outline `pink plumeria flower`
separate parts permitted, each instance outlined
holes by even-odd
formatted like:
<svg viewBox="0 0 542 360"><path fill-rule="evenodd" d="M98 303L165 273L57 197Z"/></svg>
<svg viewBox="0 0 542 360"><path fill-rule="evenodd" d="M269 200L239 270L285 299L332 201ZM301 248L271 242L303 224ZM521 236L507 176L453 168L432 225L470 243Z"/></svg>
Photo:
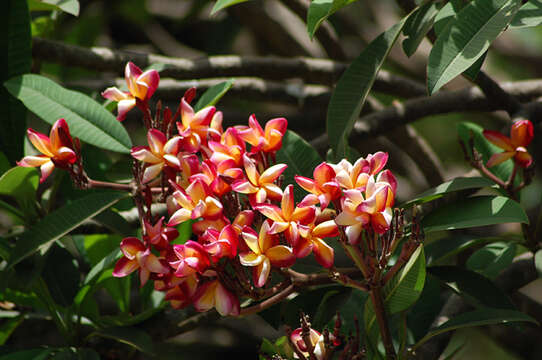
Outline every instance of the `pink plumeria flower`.
<svg viewBox="0 0 542 360"><path fill-rule="evenodd" d="M366 159L362 158L358 159L353 165L345 159L341 160L337 165L329 164L334 170L336 174L336 180L343 189L354 189L359 188L363 191L370 175L375 175L383 169L387 162L388 158L388 154L383 152L376 152L378 153L368 155Z"/></svg>
<svg viewBox="0 0 542 360"><path fill-rule="evenodd" d="M50 131L50 136L48 137L31 129L27 129L27 134L30 141L38 151L43 154L37 155L27 156L17 163L18 166L27 167L40 167L41 176L40 183L44 182L54 169L55 165L62 168L67 168L77 160L77 156L73 148L73 141L71 137L67 123L64 119L59 119L54 124Z"/></svg>
<svg viewBox="0 0 542 360"><path fill-rule="evenodd" d="M309 336L310 341L313 348L313 352L317 360L322 360L325 358L326 348L325 350L324 336L317 331L311 328ZM290 339L299 352L300 352L308 359L310 356L308 352L307 346L302 336L303 331L302 328L296 328L291 334ZM330 339L333 341L334 336L330 333ZM298 358L295 352L293 357Z"/></svg>
<svg viewBox="0 0 542 360"><path fill-rule="evenodd" d="M190 240L183 244L174 245L174 252L177 259L169 263L175 270L175 276L182 277L190 276L196 273L204 273L210 265L209 257L202 245L194 241Z"/></svg>
<svg viewBox="0 0 542 360"><path fill-rule="evenodd" d="M190 181L190 177L201 172L200 166L200 162L196 154L184 154L180 152L177 156L179 160L180 166L180 175L177 179L176 183L185 190L189 186L192 181Z"/></svg>
<svg viewBox="0 0 542 360"><path fill-rule="evenodd" d="M144 226L146 231L145 240L149 239L148 240L149 243L153 245L159 250L163 251L168 249L171 242L176 239L179 235L178 230L172 227L168 227L163 225L164 216L162 217L152 226L148 221L144 220Z"/></svg>
<svg viewBox="0 0 542 360"><path fill-rule="evenodd" d="M231 187L228 183L243 176L243 172L239 167L238 169L232 160L228 160L221 162L218 167L208 159L201 164L201 172L190 177L190 181L192 182L198 179L206 183L215 195L220 197L231 191ZM226 178L229 182L225 181Z"/></svg>
<svg viewBox="0 0 542 360"><path fill-rule="evenodd" d="M216 308L217 312L223 316L231 315L232 316L237 316L240 312L240 308L239 299L223 285L220 281L215 279L216 280L209 281L199 286L193 300L194 307L197 311L202 312L207 311L213 308Z"/></svg>
<svg viewBox="0 0 542 360"><path fill-rule="evenodd" d="M294 248L294 252L297 258L301 258L306 256L313 252L315 256L316 261L325 268L329 268L333 266L334 260L334 249L326 243L323 239L329 237L334 237L339 235L338 228L334 220L327 220L315 226L311 224L308 231L302 232L301 233L302 238Z"/></svg>
<svg viewBox="0 0 542 360"><path fill-rule="evenodd" d="M243 163L243 155L245 154L246 150L245 142L241 138L237 129L235 128L228 128L222 135L219 141L209 141L208 146L212 153L210 157L210 160L217 165L224 161L231 160L239 168Z"/></svg>
<svg viewBox="0 0 542 360"><path fill-rule="evenodd" d="M220 121L216 120L214 121L221 124L222 114L216 115L216 107L212 106L207 107L200 110L196 113L193 108L189 105L189 101L192 94L187 95L188 91L187 91L181 100L181 122L177 122L177 127L179 135L183 137L183 150L192 153L200 151L201 147L207 145L207 139L209 132L214 132L215 136L220 136L217 131L210 126L215 117L215 116L220 119Z"/></svg>
<svg viewBox="0 0 542 360"><path fill-rule="evenodd" d="M530 166L533 160L531 156L527 151L526 147L529 145L533 138L534 131L532 123L528 120L521 120L514 123L511 128L511 138L507 137L498 132L490 130L484 130L483 134L487 140L504 150L504 152L492 155L486 165L488 167L492 167L501 163L511 158L521 167L526 168Z"/></svg>
<svg viewBox="0 0 542 360"><path fill-rule="evenodd" d="M149 250L138 238L133 237L129 237L122 240L120 247L124 256L118 260L113 271L113 276L118 277L124 277L139 269L140 283L142 287L148 280L151 273L166 274L170 272L170 269L165 261L160 259Z"/></svg>
<svg viewBox="0 0 542 360"><path fill-rule="evenodd" d="M282 145L282 140L287 128L287 120L284 118L278 118L270 120L266 123L264 131L260 125L254 114L249 117L249 127L240 127L239 135L241 138L252 146L250 153L254 154L260 151L267 153L277 152Z"/></svg>
<svg viewBox="0 0 542 360"><path fill-rule="evenodd" d="M244 166L246 174L246 179L242 179L235 181L232 185L232 189L237 192L249 195L249 201L253 206L257 204L264 203L268 198L275 201L280 200L283 194L281 189L274 183L278 177L282 174L287 167L285 164L277 164L267 169L260 175L253 160L251 160L246 154L243 156L244 160Z"/></svg>
<svg viewBox="0 0 542 360"><path fill-rule="evenodd" d="M258 235L252 228L244 227L242 234L249 251L238 254L242 265L247 266L254 267L253 274L254 284L257 288L264 286L270 274L271 266L280 267L290 267L294 263L296 258L291 248L280 244L278 236L270 234L270 226L268 221L264 221Z"/></svg>
<svg viewBox="0 0 542 360"><path fill-rule="evenodd" d="M129 92L124 92L115 87L111 87L102 92L102 96L107 99L118 102L118 113L117 120L122 121L125 119L127 112L133 108L136 104L138 99L143 102L147 102L152 97L158 86L160 78L158 72L155 70L148 70L144 72L132 62L128 62L125 69L125 78Z"/></svg>
<svg viewBox="0 0 542 360"><path fill-rule="evenodd" d="M383 233L387 231L391 223L392 217L391 205L393 201L393 196L389 196L391 186L385 182L375 182L372 175L368 180L365 192L365 198L361 190L345 190L342 205L342 212L336 217L335 222L339 225L346 226L345 232L350 243L355 244L359 242L359 237L363 227L370 225L378 233Z"/></svg>
<svg viewBox="0 0 542 360"><path fill-rule="evenodd" d="M299 186L311 193L305 197L300 205L302 206L320 204L321 209L324 209L328 206L329 202L338 199L341 195L341 188L335 179L336 175L334 169L328 164L323 162L315 168L313 174L315 180L300 176L295 176L295 180Z"/></svg>
<svg viewBox="0 0 542 360"><path fill-rule="evenodd" d="M177 189L173 194L170 202L179 209L172 214L167 226L175 226L187 220L202 217L210 219L215 219L221 216L223 207L219 200L212 196L211 192L205 183L199 179L197 179L184 190L173 182L169 182ZM172 205L169 206L171 209Z"/></svg>
<svg viewBox="0 0 542 360"><path fill-rule="evenodd" d="M181 309L186 307L192 304L194 296L198 288L198 280L195 274L181 278L175 277L175 286L167 290L164 300L169 301L173 309Z"/></svg>
<svg viewBox="0 0 542 360"><path fill-rule="evenodd" d="M203 245L204 249L211 255L213 261L215 262L224 257L232 258L236 256L239 240L239 236L232 225L227 225L220 231L211 228L204 232L204 234L200 237L200 241Z"/></svg>
<svg viewBox="0 0 542 360"><path fill-rule="evenodd" d="M146 183L158 176L164 168L165 165L176 170L180 169L181 165L180 161L177 156L180 149L180 145L181 137L176 136L168 140L162 132L156 129L150 129L147 134L147 138L149 146L137 146L132 148L131 155L136 159L146 163L146 165L141 183Z"/></svg>
<svg viewBox="0 0 542 360"><path fill-rule="evenodd" d="M274 222L269 230L271 234L276 234L284 232L287 239L294 248L299 238L299 230L304 228L307 229L306 224L313 222L315 218L316 214L315 208L311 206L303 207L295 206L293 191L293 185L289 184L286 188L281 199L281 208L278 207L272 204L261 204L254 206L254 209L259 211Z"/></svg>

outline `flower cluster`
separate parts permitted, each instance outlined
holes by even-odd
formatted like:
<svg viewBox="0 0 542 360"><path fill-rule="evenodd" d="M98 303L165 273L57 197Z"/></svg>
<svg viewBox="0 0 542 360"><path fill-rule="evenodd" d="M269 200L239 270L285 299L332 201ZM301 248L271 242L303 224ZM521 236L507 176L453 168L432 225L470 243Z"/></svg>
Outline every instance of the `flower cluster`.
<svg viewBox="0 0 542 360"><path fill-rule="evenodd" d="M181 308L192 304L199 312L215 308L221 315L236 315L240 313L240 299L249 298L260 300L272 286L271 273L275 271L281 274L297 260L313 253L317 262L326 269L333 268L335 250L325 241L342 233L351 245L359 244L364 233L380 235L390 228L397 183L392 173L384 168L388 158L387 153L379 152L356 161L353 165L344 159L337 164L322 163L314 169L313 178L295 176L295 182L309 193L298 204L294 201L294 184L283 185L283 173L288 165L274 163L287 127L287 119L279 118L269 120L263 128L254 115L250 116L247 126L238 125L226 129L222 128L222 113L212 105L195 112L190 104L195 96L195 89L187 90L174 116L168 109L151 117L148 102L158 85L159 75L152 71L143 72L130 62L126 68L126 78L129 91L124 93L117 89L107 89L102 96L119 102L119 121L125 118L126 112L136 105L143 113L147 128L147 145L132 147L131 156L138 161L134 167L135 181L127 190L139 193L134 197L144 224L142 240L134 237L125 238L120 245L123 255L116 264L112 275L122 278L138 270L141 286L152 279L156 290L163 291L174 308ZM66 166L77 159L66 122L60 119L52 129L50 138L29 130L30 141L45 155L25 158L19 163L24 166L42 166L42 179L48 175L54 165ZM179 234L175 227L190 220L193 236L184 243L174 243ZM158 201L167 203L168 216L159 218L151 213L151 204ZM98 185L98 182L87 179L87 183ZM334 210L322 211L332 206Z"/></svg>
<svg viewBox="0 0 542 360"><path fill-rule="evenodd" d="M515 122L511 128L511 136L510 138L498 132L490 130L484 130L483 134L486 139L493 144L504 150L503 152L492 155L486 165L489 168L497 165L509 159L513 158L516 164L523 168L527 168L532 164L533 160L526 148L532 140L534 135L534 131L532 123L528 120L524 119Z"/></svg>

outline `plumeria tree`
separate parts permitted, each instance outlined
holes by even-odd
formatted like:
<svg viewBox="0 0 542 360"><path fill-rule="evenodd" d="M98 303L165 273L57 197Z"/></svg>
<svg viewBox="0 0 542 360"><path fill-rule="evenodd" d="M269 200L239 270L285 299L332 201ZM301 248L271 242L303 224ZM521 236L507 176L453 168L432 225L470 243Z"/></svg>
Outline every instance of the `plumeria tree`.
<svg viewBox="0 0 542 360"><path fill-rule="evenodd" d="M517 0L389 2L398 6L388 14L395 24L364 44L354 59L336 35L359 32L345 9L359 9L355 1L268 1L269 9L251 1L192 2L191 14L235 15L260 37L269 33L268 24L277 23L273 36L278 54L318 56L310 46L276 14L302 16L309 35L331 59L207 57L197 61L107 49L90 49L29 35L46 35L69 14L78 16L84 1L9 1L7 72L3 85L6 115L0 188L3 231L0 240L0 305L4 321L0 327L0 359L47 358L177 358L184 347L166 340L196 329L212 329L228 324L243 330L260 359L411 359L460 358L469 352L464 330L487 325L490 333L500 332L501 344L521 353L504 339L526 333L535 340L540 333L535 302L515 294L523 285L539 290L534 282L542 268L540 204L529 200L540 186L536 173L539 100L542 87L538 80L501 85L481 69L491 44L508 29L540 25L542 4ZM458 122L445 151L458 151L466 171L458 177L441 164L430 146L409 123L430 115L469 110L484 111L488 120ZM89 96L52 81L42 61L124 74L118 83L82 81L96 92ZM408 58L428 45L426 85L420 84L391 48L400 41ZM246 103L227 102L241 95L243 100L271 99L294 107L272 105L251 111ZM37 341L28 335L37 321L55 334ZM463 90L446 90L447 84L460 75L475 85ZM273 337L255 329L252 323L263 320L275 328ZM155 22L148 36L169 49L160 39L168 38ZM20 129L29 109L32 128ZM292 54L284 54L280 44L287 40ZM173 79L220 78L179 83ZM316 123L323 110L326 131ZM53 126L46 130L39 118ZM501 327L511 321L516 327Z"/></svg>

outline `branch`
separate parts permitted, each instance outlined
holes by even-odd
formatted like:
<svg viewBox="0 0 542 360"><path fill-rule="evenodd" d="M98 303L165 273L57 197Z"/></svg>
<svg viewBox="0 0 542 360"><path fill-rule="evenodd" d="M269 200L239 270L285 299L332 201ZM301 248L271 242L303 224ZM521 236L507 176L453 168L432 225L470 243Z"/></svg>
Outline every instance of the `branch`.
<svg viewBox="0 0 542 360"><path fill-rule="evenodd" d="M73 66L100 71L112 71L122 75L127 62L131 61L142 68L146 68L153 64L159 63L167 66L160 73L162 78L170 77L176 79L213 78L243 76L251 76L271 80L282 80L296 78L300 78L306 83L330 85L334 85L346 69L347 64L330 60L305 58L251 57L229 56L217 56L195 60L180 58L174 58L151 54L117 50L100 47L87 48L34 37L33 42L33 57L37 59L67 66ZM424 85L412 80L380 70L373 87L375 91L406 98L426 95L426 90Z"/></svg>
<svg viewBox="0 0 542 360"><path fill-rule="evenodd" d="M451 113L472 111L485 112L504 110L506 105L489 101L477 87L470 87L463 90L440 92L430 97L424 97L408 100L402 103L396 103L382 111L377 112L364 116L356 123L350 141L361 141L369 137L380 135L398 127L428 116ZM542 95L542 79L504 83L501 86L510 94L515 97L521 102L528 102Z"/></svg>

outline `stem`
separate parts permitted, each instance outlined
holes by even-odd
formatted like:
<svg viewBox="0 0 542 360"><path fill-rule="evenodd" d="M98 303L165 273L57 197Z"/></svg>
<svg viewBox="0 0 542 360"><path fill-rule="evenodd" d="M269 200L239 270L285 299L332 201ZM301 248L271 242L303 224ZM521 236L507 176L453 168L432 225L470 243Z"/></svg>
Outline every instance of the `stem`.
<svg viewBox="0 0 542 360"><path fill-rule="evenodd" d="M393 344L392 339L386 318L386 314L380 290L380 286L376 286L371 289L370 293L370 297L375 311L376 319L378 323L383 343L385 348L386 356L388 360L393 360L397 358Z"/></svg>
<svg viewBox="0 0 542 360"><path fill-rule="evenodd" d="M256 313L261 311L281 301L294 292L295 290L294 284L290 284L287 288L273 296L265 300L260 303L253 306L241 309L240 315L247 315Z"/></svg>

